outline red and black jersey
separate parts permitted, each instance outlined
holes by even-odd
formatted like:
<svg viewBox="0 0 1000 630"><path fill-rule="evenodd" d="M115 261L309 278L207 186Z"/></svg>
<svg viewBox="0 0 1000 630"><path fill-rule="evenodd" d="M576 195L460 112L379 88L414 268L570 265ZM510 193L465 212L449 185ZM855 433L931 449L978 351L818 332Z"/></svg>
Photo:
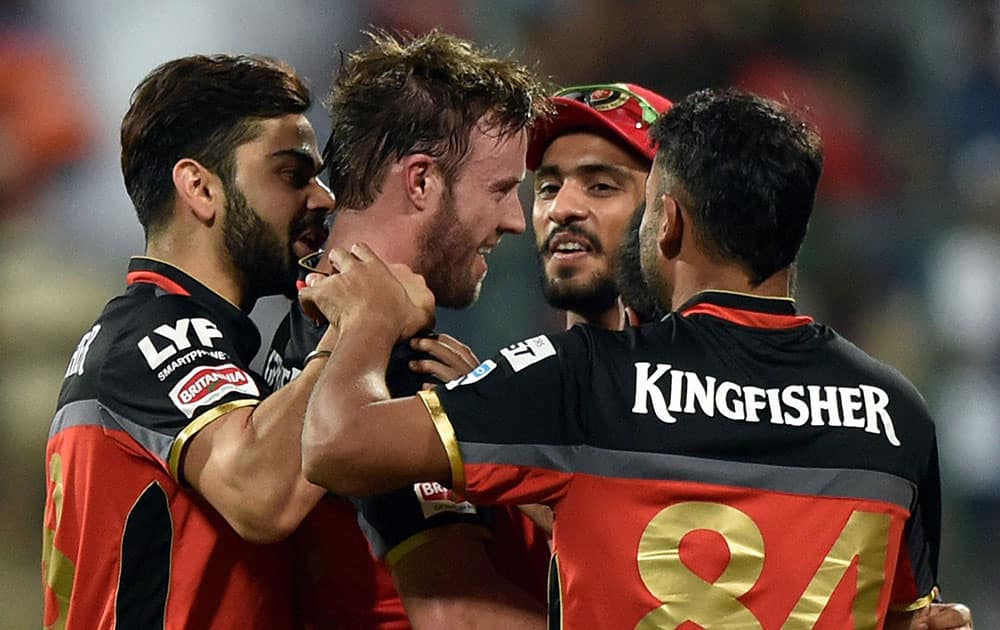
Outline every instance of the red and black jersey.
<svg viewBox="0 0 1000 630"><path fill-rule="evenodd" d="M295 601L305 627L309 629L346 628L361 630L407 630L410 625L387 568L373 558L367 541L359 526L357 510L350 499L329 494L315 507L289 539L296 567L295 588ZM293 380L301 372L306 355L314 349L325 331L326 325L316 325L306 317L297 303L293 303L290 312L277 328L265 363L264 378L274 390Z"/></svg>
<svg viewBox="0 0 1000 630"><path fill-rule="evenodd" d="M499 572L543 601L545 597L545 577L549 556L546 538L518 509L479 509L436 482L420 483L382 495L353 500L328 494L291 538L298 567L296 587L298 604L308 628L342 627L355 629L394 630L410 626L387 567L396 563L408 553L442 533L444 526L461 523L483 525L483 537L494 541L488 545ZM316 347L326 328L309 321L296 302L276 331L265 365L264 376L274 390L300 374L305 356ZM438 382L434 377L411 372L408 361L428 356L400 343L393 350L385 378L393 396L413 395L426 382Z"/></svg>
<svg viewBox="0 0 1000 630"><path fill-rule="evenodd" d="M93 629L284 628L296 623L292 603L290 555L285 545L255 545L242 540L205 500L181 483L179 469L185 446L199 430L234 408L255 405L267 394L266 384L247 368L260 342L258 331L241 310L175 267L144 257L131 260L125 293L110 301L95 324L85 333L68 366L46 449L47 495L44 522L43 578L46 627Z"/></svg>
<svg viewBox="0 0 1000 630"><path fill-rule="evenodd" d="M879 628L887 610L928 604L935 591L940 528L940 494L935 431L922 398L904 378L825 327L796 312L793 301L705 291L660 322L620 332L577 327L555 336L540 336L508 347L459 382L421 394L451 458L454 488L475 502L542 503L554 507L555 519L550 621L554 628L674 628L688 621L706 627Z"/></svg>

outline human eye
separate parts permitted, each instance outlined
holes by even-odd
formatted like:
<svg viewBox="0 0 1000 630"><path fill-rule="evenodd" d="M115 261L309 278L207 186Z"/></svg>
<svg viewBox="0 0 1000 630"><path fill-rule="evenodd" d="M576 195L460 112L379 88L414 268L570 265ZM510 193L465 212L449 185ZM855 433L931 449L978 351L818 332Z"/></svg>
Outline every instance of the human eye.
<svg viewBox="0 0 1000 630"><path fill-rule="evenodd" d="M622 189L613 181L609 179L599 179L594 181L588 186L588 190L593 194L599 196L606 196L615 194Z"/></svg>
<svg viewBox="0 0 1000 630"><path fill-rule="evenodd" d="M312 178L313 175L305 170L306 169L296 167L283 170L281 173L282 178L295 188L303 188L307 186Z"/></svg>
<svg viewBox="0 0 1000 630"><path fill-rule="evenodd" d="M536 196L543 199L549 199L554 197L560 191L560 185L556 182L552 180L537 180L534 187Z"/></svg>

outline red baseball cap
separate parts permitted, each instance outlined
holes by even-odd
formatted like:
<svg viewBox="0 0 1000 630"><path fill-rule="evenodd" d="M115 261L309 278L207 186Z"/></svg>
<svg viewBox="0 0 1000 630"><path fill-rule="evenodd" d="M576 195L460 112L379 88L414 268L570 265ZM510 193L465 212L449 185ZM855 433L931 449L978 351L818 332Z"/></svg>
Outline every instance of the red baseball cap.
<svg viewBox="0 0 1000 630"><path fill-rule="evenodd" d="M649 128L658 116L673 107L671 101L655 92L634 84L618 83L569 87L559 91L551 99L555 107L555 113L534 126L531 133L526 159L527 169L536 170L546 149L559 136L576 131L588 131L621 141L624 145L651 162L655 158L656 148L648 137Z"/></svg>

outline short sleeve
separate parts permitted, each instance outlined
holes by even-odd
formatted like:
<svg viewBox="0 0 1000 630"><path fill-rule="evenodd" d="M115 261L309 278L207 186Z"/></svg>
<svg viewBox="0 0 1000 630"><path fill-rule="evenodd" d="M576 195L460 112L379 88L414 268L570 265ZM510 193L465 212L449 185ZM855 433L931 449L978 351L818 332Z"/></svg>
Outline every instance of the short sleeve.
<svg viewBox="0 0 1000 630"><path fill-rule="evenodd" d="M111 419L147 450L177 478L181 455L186 442L212 421L237 408L256 405L268 392L237 352L235 333L195 301L181 296L166 296L149 302L135 312L119 337L101 370L99 396Z"/></svg>
<svg viewBox="0 0 1000 630"><path fill-rule="evenodd" d="M540 335L508 346L465 376L438 388L423 397L446 448L462 469L453 469L453 484L458 491L476 503L552 503L563 493L571 477L568 456L587 439L587 410L582 407L581 398L593 371L592 344L584 329L576 328L554 336Z"/></svg>
<svg viewBox="0 0 1000 630"><path fill-rule="evenodd" d="M437 482L421 482L389 493L353 500L359 512L359 524L369 541L375 555L392 566L409 552L434 539L444 526L456 524L483 525L482 533L485 538L489 536L488 510L477 507Z"/></svg>
<svg viewBox="0 0 1000 630"><path fill-rule="evenodd" d="M420 482L393 492L354 500L359 512L359 523L377 557L394 566L408 553L443 534L443 527L455 524L482 525L481 534L488 538L488 510L478 508L438 482ZM435 376L413 372L409 367L410 361L431 358L429 354L413 350L408 343L399 343L392 350L386 374L386 382L392 397L407 396L420 390L425 383L441 384Z"/></svg>

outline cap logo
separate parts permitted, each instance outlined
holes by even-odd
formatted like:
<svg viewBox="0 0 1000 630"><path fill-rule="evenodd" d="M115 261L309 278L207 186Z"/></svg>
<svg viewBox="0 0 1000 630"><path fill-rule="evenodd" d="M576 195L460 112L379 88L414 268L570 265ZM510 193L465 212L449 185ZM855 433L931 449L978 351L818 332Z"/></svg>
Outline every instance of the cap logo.
<svg viewBox="0 0 1000 630"><path fill-rule="evenodd" d="M624 105L630 98L629 94L614 90L602 88L593 90L590 95L588 101L592 108L597 111L606 111L615 109Z"/></svg>

